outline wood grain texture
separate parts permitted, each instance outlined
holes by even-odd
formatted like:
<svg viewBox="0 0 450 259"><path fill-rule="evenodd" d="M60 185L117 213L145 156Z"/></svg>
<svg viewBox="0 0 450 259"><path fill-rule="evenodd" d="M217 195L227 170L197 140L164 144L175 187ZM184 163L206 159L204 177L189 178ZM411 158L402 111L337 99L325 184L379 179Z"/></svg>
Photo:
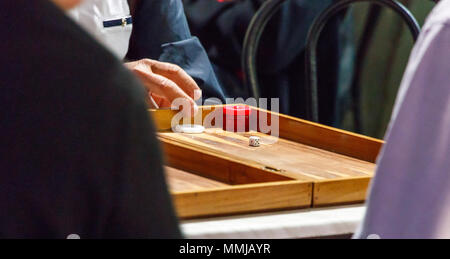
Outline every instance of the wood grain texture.
<svg viewBox="0 0 450 259"><path fill-rule="evenodd" d="M166 159L166 164L172 167L180 169L212 179L229 184L244 184L268 182L290 180L294 179L282 174L264 168L264 166L253 163L247 163L225 156L219 156L206 150L175 140L165 139L161 141Z"/></svg>
<svg viewBox="0 0 450 259"><path fill-rule="evenodd" d="M251 116L258 116L258 121L260 117L267 118L270 125L272 119L271 115L275 116L279 123L279 137L285 139L290 140L307 145L340 154L370 162L375 163L379 152L384 142L381 140L327 126L282 114L270 112L257 108L252 107L253 112Z"/></svg>
<svg viewBox="0 0 450 259"><path fill-rule="evenodd" d="M166 166L166 177L174 202L178 217L184 219L191 218L238 214L250 212L288 209L309 207L312 199L312 183L294 180L269 182L253 184L240 184L232 185L217 181L181 170Z"/></svg>
<svg viewBox="0 0 450 259"><path fill-rule="evenodd" d="M271 183L275 181L282 182L294 179L303 185L311 185L310 206L322 206L360 202L365 200L367 189L375 168L375 161L383 141L280 114L252 107L252 116L259 120L266 117L270 125L273 118L279 121L279 140L273 144L273 137L260 132L240 133L225 132L221 129L211 128L202 134L182 134L169 131L161 131L157 134L165 151L168 165L194 173L222 183L233 185L240 184L257 184ZM205 213L211 213L201 204L195 205L191 204L193 198L203 202L214 198L209 194L189 193L177 193L177 204L192 207L192 211L184 212L184 215L194 215L196 209ZM196 117L197 122L205 120L206 116L220 112L223 106L210 106L199 108L206 111ZM239 190L228 187L223 187L219 190L200 191L213 194L217 202L224 193L232 192L239 194ZM261 137L261 146L257 148L248 146L248 138L251 134ZM276 196L278 189L270 189L272 196ZM228 194L240 201L245 198ZM152 111L153 117L158 118L157 111ZM253 130L262 130L258 127L252 127ZM219 214L224 212L217 208ZM230 208L226 203L221 205ZM260 204L260 209L266 208Z"/></svg>
<svg viewBox="0 0 450 259"><path fill-rule="evenodd" d="M171 167L166 166L165 168L166 178L171 192L178 192L195 191L209 189L220 188L224 187L228 187L231 185L221 182L217 181L204 177L193 174Z"/></svg>
<svg viewBox="0 0 450 259"><path fill-rule="evenodd" d="M319 207L352 203L364 202L366 197L371 177L360 177L362 178L343 179L320 181L314 182L313 193L313 200L312 207Z"/></svg>
<svg viewBox="0 0 450 259"><path fill-rule="evenodd" d="M306 183L298 181L288 181L286 182L266 183L246 185L234 186L226 188L197 191L193 192L175 193L173 197L178 216L185 219L188 218L237 214L254 212L302 208L309 207L311 202L312 187L312 183Z"/></svg>
<svg viewBox="0 0 450 259"><path fill-rule="evenodd" d="M301 180L322 180L372 176L375 166L375 164L316 148L284 139L280 139L258 132L239 133L229 132L214 128L206 129L205 133L199 134L190 134L167 132L159 133L159 137L181 143L191 147L200 147L211 154L215 154L222 157L233 158L245 164L255 164L262 168L270 168L282 175ZM261 138L261 147L250 147L248 143L249 136L257 136Z"/></svg>
<svg viewBox="0 0 450 259"><path fill-rule="evenodd" d="M239 163L234 160L200 152L190 147L188 148L177 142L163 141L168 164L178 168L166 167L167 180L173 197L178 216L182 218L206 217L237 214L250 212L309 207L312 199L312 181L298 181L272 171L250 165Z"/></svg>
<svg viewBox="0 0 450 259"><path fill-rule="evenodd" d="M374 163L384 142L381 140L327 126L286 115L254 107L252 107L252 113L251 117L257 117L256 122L262 118L266 118L270 126L272 118L276 118L279 122L279 137L285 139L337 153ZM179 112L172 110L149 110L151 116L154 120L158 130L166 130L171 128L170 124L173 117ZM195 117L196 122L203 122L209 114L220 112L225 105L218 105L216 106L199 106L199 112ZM195 118L191 118L187 121L192 124ZM258 127L253 127L253 130L260 131Z"/></svg>

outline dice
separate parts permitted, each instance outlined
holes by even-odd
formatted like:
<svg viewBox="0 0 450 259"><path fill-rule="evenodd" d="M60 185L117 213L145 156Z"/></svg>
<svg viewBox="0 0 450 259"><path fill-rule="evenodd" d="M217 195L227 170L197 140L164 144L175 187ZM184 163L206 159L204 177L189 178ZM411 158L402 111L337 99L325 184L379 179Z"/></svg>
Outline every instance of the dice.
<svg viewBox="0 0 450 259"><path fill-rule="evenodd" d="M255 147L259 147L260 145L260 138L256 136L251 136L249 139L249 146Z"/></svg>

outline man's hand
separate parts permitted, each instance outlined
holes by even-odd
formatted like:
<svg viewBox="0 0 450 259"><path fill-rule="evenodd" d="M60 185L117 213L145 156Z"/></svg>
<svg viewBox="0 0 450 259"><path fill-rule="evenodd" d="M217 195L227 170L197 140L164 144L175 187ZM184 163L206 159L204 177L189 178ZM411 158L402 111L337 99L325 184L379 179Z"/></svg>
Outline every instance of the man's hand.
<svg viewBox="0 0 450 259"><path fill-rule="evenodd" d="M160 108L164 108L171 107L172 102L179 98L183 99L183 102L190 106L190 114L185 115L193 115L197 112L198 108L194 101L201 97L201 90L193 79L182 69L176 65L148 59L143 59L137 61L125 63L125 66L129 68L134 74L138 76L149 92L149 98L152 98Z"/></svg>

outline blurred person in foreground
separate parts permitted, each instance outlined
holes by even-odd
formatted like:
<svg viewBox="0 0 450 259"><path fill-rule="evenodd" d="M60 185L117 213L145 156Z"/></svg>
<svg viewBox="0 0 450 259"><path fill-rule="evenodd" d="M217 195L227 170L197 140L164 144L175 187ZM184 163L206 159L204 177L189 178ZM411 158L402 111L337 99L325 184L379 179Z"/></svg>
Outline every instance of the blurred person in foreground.
<svg viewBox="0 0 450 259"><path fill-rule="evenodd" d="M1 26L0 32L3 37L0 43L1 120L0 191L0 238L65 238L69 236L84 238L179 238L180 233L164 177L160 151L148 113L144 88L112 53L103 48L72 21L66 17L63 11L76 6L79 1L75 0L3 0L0 4L0 21L9 26Z"/></svg>
<svg viewBox="0 0 450 259"><path fill-rule="evenodd" d="M412 52L401 85L384 146L378 161L377 171L373 180L368 201L368 206L364 221L355 237L360 238L450 238L450 125L450 56L449 52L450 42L450 0L442 0L430 13Z"/></svg>

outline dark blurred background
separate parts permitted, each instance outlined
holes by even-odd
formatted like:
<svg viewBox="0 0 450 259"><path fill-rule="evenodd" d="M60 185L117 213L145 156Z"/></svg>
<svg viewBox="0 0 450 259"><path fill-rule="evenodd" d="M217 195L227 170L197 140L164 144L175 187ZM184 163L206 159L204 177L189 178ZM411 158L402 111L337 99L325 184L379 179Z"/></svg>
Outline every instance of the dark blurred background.
<svg viewBox="0 0 450 259"><path fill-rule="evenodd" d="M371 136L379 138L383 138L387 125L389 122L397 91L401 81L413 44L411 36L407 28L398 16L389 10L383 9L372 40L368 49L367 58L363 61L362 75L359 84L361 87L361 93L362 133ZM416 18L422 27L426 17L435 4L430 1L418 0L400 0L408 8ZM356 32L355 39L356 43L360 38L362 27L367 14L368 8L367 4L361 3L354 6L355 32ZM353 126L351 118L351 114L347 114L341 127L345 129L353 130Z"/></svg>
<svg viewBox="0 0 450 259"><path fill-rule="evenodd" d="M355 58L363 33L367 28L368 13L373 6L367 3L357 3L329 23L322 34L319 45L319 61L318 59L320 118L321 123L378 138L383 138L390 116L398 89L413 43L410 32L397 14L385 8L380 9L377 21L373 24L374 32L368 44L364 59L357 68ZM304 85L304 47L306 34L315 17L334 1L331 0L288 0L269 23L262 37L257 59L258 74L262 97L280 97L280 112L301 118L305 116ZM229 97L245 96L241 58L244 36L251 18L265 0L183 0L185 10L192 34L200 38L213 64L218 77ZM434 5L430 0L400 0L404 5L409 8L421 25ZM357 84L360 92L357 98L351 97L351 82L355 71L359 71L360 77ZM354 103L359 103L360 121L355 123Z"/></svg>

